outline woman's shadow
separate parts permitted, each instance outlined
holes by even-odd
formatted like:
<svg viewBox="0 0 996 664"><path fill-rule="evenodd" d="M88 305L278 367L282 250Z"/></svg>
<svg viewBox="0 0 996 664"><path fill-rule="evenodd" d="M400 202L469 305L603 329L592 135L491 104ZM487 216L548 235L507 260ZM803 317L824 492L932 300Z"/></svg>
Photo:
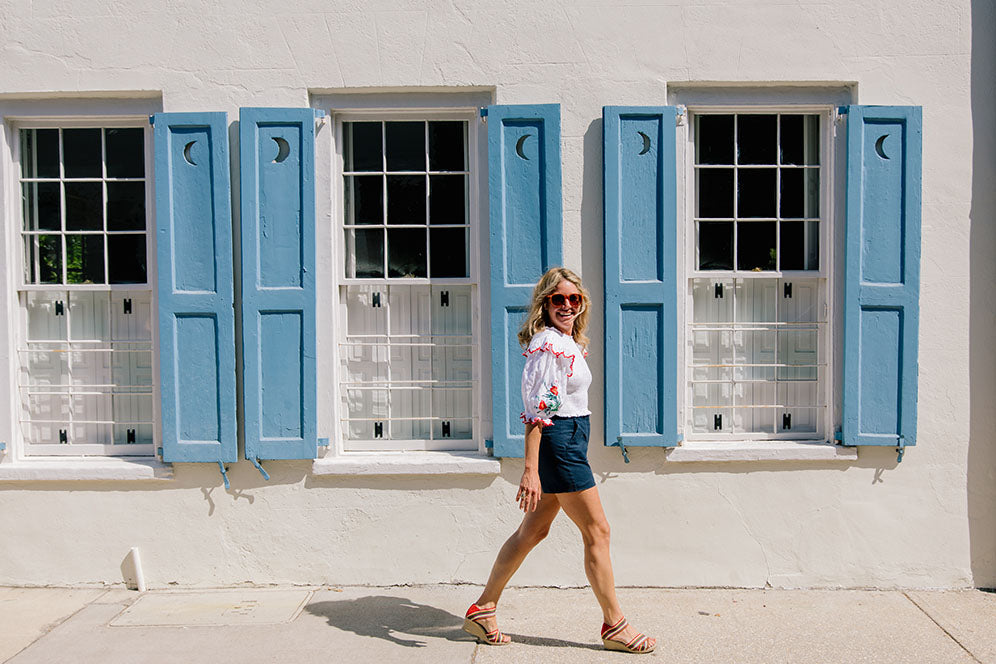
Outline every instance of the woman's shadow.
<svg viewBox="0 0 996 664"><path fill-rule="evenodd" d="M445 639L451 641L472 642L477 639L462 630L463 618L438 608L418 603L402 597L386 596L369 596L348 600L313 602L304 608L309 614L326 618L328 625L363 636L379 638L401 646L417 648L426 647L427 643L423 640L402 638L396 633ZM595 645L547 638L510 634L514 642L528 645L557 647L596 648Z"/></svg>

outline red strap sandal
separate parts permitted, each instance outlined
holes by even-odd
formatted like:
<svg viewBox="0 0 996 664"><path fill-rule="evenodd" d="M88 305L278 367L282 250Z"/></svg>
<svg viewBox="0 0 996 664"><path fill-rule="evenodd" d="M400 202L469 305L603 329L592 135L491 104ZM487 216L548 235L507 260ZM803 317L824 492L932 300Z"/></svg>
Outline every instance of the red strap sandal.
<svg viewBox="0 0 996 664"><path fill-rule="evenodd" d="M603 624L601 630L601 637L603 642L603 646L608 650L627 652L637 654L645 654L653 652L656 648L656 644L655 640L641 633L639 633L627 642L618 641L613 638L624 631L629 625L628 621L623 617L613 625Z"/></svg>
<svg viewBox="0 0 996 664"><path fill-rule="evenodd" d="M503 633L497 628L488 632L480 621L490 618L496 617L496 608L482 609L475 604L472 604L467 611L463 626L463 630L478 638L481 642L490 645L508 645L511 641L511 637Z"/></svg>

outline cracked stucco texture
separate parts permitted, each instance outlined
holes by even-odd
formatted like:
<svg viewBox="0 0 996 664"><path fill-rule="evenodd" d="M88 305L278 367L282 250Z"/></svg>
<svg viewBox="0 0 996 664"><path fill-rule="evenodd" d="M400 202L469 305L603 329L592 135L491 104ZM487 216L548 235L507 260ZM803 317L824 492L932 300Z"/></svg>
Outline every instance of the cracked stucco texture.
<svg viewBox="0 0 996 664"><path fill-rule="evenodd" d="M976 1L698 2L501 2L402 0L204 1L0 0L0 110L12 99L155 95L164 111L225 110L233 121L241 106L306 106L311 95L351 88L391 91L419 88L488 88L499 103L561 103L565 263L580 270L599 301L601 277L601 106L667 103L666 87L698 82L818 82L850 89L861 104L920 104L923 108L923 237L918 444L898 466L892 450L863 449L854 463L667 463L661 449L633 449L631 465L601 444L601 315L594 322L591 459L612 528L616 578L620 585L780 587L996 587L996 458L992 407L996 390L992 184L996 171L992 2ZM224 491L216 468L178 464L171 482L12 482L0 484L1 585L119 584L128 548L140 546L149 586L210 586L249 583L361 584L483 582L498 546L519 521L512 502L522 462L506 460L499 476L331 477L311 476L308 462L270 462L268 483L245 461L231 467L232 491ZM519 584L584 585L580 537L563 516L513 580ZM0 412L0 441L13 437L13 412ZM13 310L8 273L0 301L8 317ZM318 272L333 270L326 256Z"/></svg>

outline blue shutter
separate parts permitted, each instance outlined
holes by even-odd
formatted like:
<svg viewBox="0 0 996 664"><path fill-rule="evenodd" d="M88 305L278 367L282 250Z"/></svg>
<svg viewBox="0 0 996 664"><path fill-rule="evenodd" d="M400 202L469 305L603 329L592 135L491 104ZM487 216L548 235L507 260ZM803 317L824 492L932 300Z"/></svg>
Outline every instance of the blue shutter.
<svg viewBox="0 0 996 664"><path fill-rule="evenodd" d="M234 462L237 457L236 398L233 296L232 236L227 119L226 113L157 113L153 118L154 130L161 402L163 460L171 462Z"/></svg>
<svg viewBox="0 0 996 664"><path fill-rule="evenodd" d="M315 110L307 108L244 108L240 109L242 297L242 348L245 436L245 452L247 459L311 459L317 455L316 373L315 210Z"/></svg>
<svg viewBox="0 0 996 664"><path fill-rule="evenodd" d="M674 446L682 439L678 431L677 327L678 319L676 196L676 107L605 107L603 111L604 205L605 437L606 445L645 446Z"/></svg>
<svg viewBox="0 0 996 664"><path fill-rule="evenodd" d="M917 373L921 212L921 108L913 107L852 106L848 108L846 236L844 312L844 353L842 442L846 445L880 445L904 447L916 444Z"/></svg>
<svg viewBox="0 0 996 664"><path fill-rule="evenodd" d="M526 314L534 285L548 268L562 265L562 236L560 110L559 104L488 106L489 193L491 280L491 335L494 456L522 457L524 453L524 427L519 416L522 410L521 375L525 360L517 339L517 333Z"/></svg>

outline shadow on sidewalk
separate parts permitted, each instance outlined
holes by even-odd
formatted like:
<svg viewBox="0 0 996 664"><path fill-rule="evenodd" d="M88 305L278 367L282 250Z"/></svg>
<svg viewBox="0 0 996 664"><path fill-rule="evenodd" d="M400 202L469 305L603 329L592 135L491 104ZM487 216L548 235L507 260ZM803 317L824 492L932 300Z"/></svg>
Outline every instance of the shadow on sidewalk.
<svg viewBox="0 0 996 664"><path fill-rule="evenodd" d="M314 615L324 617L331 626L363 636L380 638L402 646L419 648L427 645L424 640L400 638L396 633L446 639L453 641L470 641L474 638L462 630L463 619L446 611L401 597L385 596L370 596L351 600L315 602L306 606L305 610Z"/></svg>
<svg viewBox="0 0 996 664"><path fill-rule="evenodd" d="M369 596L351 600L323 601L309 604L304 608L308 613L325 618L329 625L358 635L379 638L401 646L417 648L426 647L427 643L423 640L399 637L399 633L464 642L475 641L473 637L462 630L463 618L438 608L418 603L402 597L386 596ZM515 643L534 646L583 648L600 650L601 646L558 639L521 635L509 633Z"/></svg>

